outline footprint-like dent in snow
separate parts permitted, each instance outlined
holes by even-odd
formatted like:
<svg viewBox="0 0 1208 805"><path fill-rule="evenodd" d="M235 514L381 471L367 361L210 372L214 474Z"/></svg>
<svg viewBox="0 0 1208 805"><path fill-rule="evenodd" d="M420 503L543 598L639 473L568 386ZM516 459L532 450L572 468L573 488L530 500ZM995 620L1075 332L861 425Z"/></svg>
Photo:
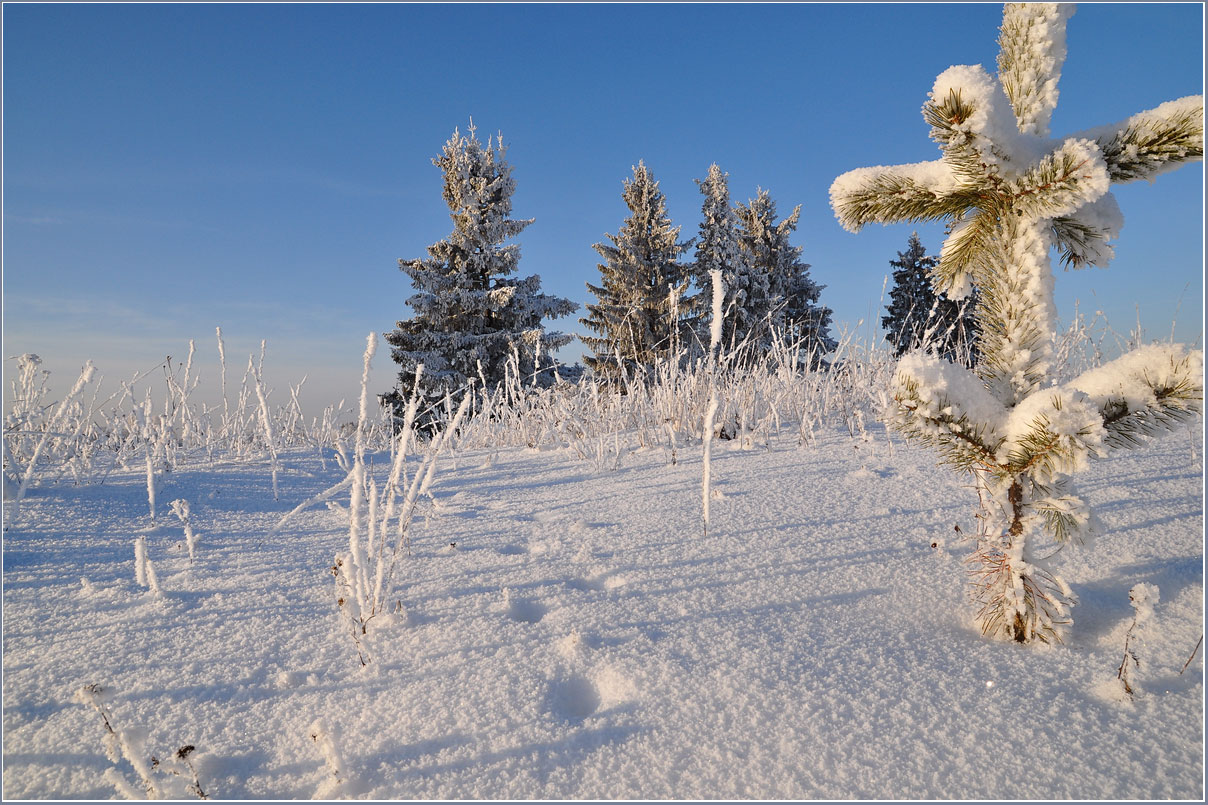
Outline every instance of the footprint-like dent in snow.
<svg viewBox="0 0 1208 805"><path fill-rule="evenodd" d="M508 597L507 602L507 615L514 621L525 623L537 623L544 617L548 610L545 606L537 602Z"/></svg>
<svg viewBox="0 0 1208 805"><path fill-rule="evenodd" d="M626 703L636 697L636 688L628 677L611 667L604 667L588 675L576 673L566 678L552 682L550 688L550 709L557 716L570 722L580 722L594 715Z"/></svg>
<svg viewBox="0 0 1208 805"><path fill-rule="evenodd" d="M510 545L505 545L499 549L499 553L503 555L522 555L527 553L527 549L520 545L512 544Z"/></svg>
<svg viewBox="0 0 1208 805"><path fill-rule="evenodd" d="M618 706L636 697L636 687L629 677L614 668L605 666L593 675L595 688L600 698L600 708L607 709Z"/></svg>
<svg viewBox="0 0 1208 805"><path fill-rule="evenodd" d="M606 591L615 589L624 586L628 580L622 575L607 571L586 578L573 580L568 583L572 588L584 591Z"/></svg>
<svg viewBox="0 0 1208 805"><path fill-rule="evenodd" d="M602 589L606 590L610 590L618 588L627 584L627 579L621 575L608 575L601 581Z"/></svg>
<svg viewBox="0 0 1208 805"><path fill-rule="evenodd" d="M550 704L554 714L568 721L581 722L593 714L601 705L600 694L593 682L584 676L576 674L564 680L554 682L550 689Z"/></svg>
<svg viewBox="0 0 1208 805"><path fill-rule="evenodd" d="M302 671L285 671L283 670L278 672L274 678L275 686L279 689L284 690L301 688L308 685L313 686L319 684L319 680L316 674Z"/></svg>

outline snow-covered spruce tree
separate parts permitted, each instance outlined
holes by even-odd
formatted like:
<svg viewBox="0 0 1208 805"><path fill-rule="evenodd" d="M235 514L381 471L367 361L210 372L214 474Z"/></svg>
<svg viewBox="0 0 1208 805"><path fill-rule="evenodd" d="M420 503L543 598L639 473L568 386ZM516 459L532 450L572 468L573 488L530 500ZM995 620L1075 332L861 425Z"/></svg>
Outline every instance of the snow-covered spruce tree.
<svg viewBox="0 0 1208 805"><path fill-rule="evenodd" d="M597 303L586 305L589 315L579 321L597 335L580 337L593 352L595 356L586 356L585 361L597 376L606 378L618 375L622 370L628 375L647 373L658 360L670 358L674 353L679 324L685 310L684 297L688 281L685 267L677 261L692 243L678 241L680 228L671 226L664 195L649 169L640 161L633 169L633 178L624 181L622 197L630 212L616 235L605 233L610 243L596 243L593 247L605 260L598 266L601 276L600 286L587 283L587 287L597 298Z"/></svg>
<svg viewBox="0 0 1208 805"><path fill-rule="evenodd" d="M767 299L766 276L753 274L750 256L741 244L739 219L730 203L727 175L715 164L711 164L706 179L697 181L704 198L694 261L690 269L698 291L688 299L696 337L701 346L708 343L711 329L712 270L721 270L725 293L722 310L723 322L721 344L722 350L731 350L740 345L761 319L752 316L748 306L748 299Z"/></svg>
<svg viewBox="0 0 1208 805"><path fill-rule="evenodd" d="M410 277L415 293L406 301L416 313L412 319L398 322L395 330L384 335L400 368L398 387L382 397L401 412L405 400L399 390L412 387L417 365L424 364L420 390L428 404L462 388L481 373L490 387L503 381L510 356L516 351L523 382L549 383L555 366L552 352L572 340L570 336L544 330L542 319L567 315L577 310L577 303L540 292L540 277L514 278L520 252L518 244L506 244L533 221L511 219L511 198L515 187L501 138L480 142L471 123L468 137L455 130L434 163L444 172L444 199L450 209L454 230L446 239L428 247L428 258L399 261L400 269Z"/></svg>
<svg viewBox="0 0 1208 805"><path fill-rule="evenodd" d="M790 245L789 238L798 226L801 207L797 205L790 216L777 223L776 203L766 190L758 189L756 197L734 207L740 225L739 240L749 257L752 275L763 278L750 286L747 301L748 316L759 328L754 334L754 350L757 355L766 354L772 338L784 337L790 344L795 344L816 363L838 346L829 333L832 310L818 303L823 287L809 277L810 265L801 261L802 247ZM761 298L754 294L759 291L766 293Z"/></svg>
<svg viewBox="0 0 1208 805"><path fill-rule="evenodd" d="M1050 381L1056 318L1049 251L1056 246L1068 266L1104 265L1113 254L1108 242L1122 226L1122 216L1109 190L1111 183L1147 179L1203 155L1203 101L1200 95L1169 102L1120 122L1052 141L1048 136L1071 7L1052 4L1007 4L1001 29L998 82L978 66L954 66L940 75L922 112L943 154L938 162L855 170L839 177L831 187L832 205L841 224L854 232L865 224L947 219L953 226L933 273L937 288L958 299L976 285L981 356L975 372L919 351L904 356L896 372L891 423L914 440L935 446L948 464L974 475L982 503L976 553L970 558L982 632L1023 642L1056 640L1075 600L1067 585L1048 569L1037 544L1042 533L1060 543L1086 536L1096 528L1091 511L1074 493L1068 476L1113 448L1136 446L1145 438L1195 416L1202 409L1202 353L1171 344L1144 346L1060 386Z"/></svg>
<svg viewBox="0 0 1208 805"><path fill-rule="evenodd" d="M889 261L894 270L890 301L881 322L886 332L886 340L893 345L895 356L900 357L907 352L920 348L928 348L947 359L973 365L977 358L976 327L974 316L976 292L960 301L950 300L944 292L937 294L932 286L931 275L940 258L927 255L916 231L911 235L906 252L898 252L898 259Z"/></svg>

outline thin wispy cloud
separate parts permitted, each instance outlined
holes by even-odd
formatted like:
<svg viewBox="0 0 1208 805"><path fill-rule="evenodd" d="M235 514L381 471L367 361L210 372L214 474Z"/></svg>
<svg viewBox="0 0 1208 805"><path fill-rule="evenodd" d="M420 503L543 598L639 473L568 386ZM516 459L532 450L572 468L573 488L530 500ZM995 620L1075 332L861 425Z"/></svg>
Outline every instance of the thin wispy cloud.
<svg viewBox="0 0 1208 805"><path fill-rule="evenodd" d="M62 218L55 216L40 216L12 214L5 212L3 216L5 224L22 224L34 226L46 226L57 225L65 222Z"/></svg>

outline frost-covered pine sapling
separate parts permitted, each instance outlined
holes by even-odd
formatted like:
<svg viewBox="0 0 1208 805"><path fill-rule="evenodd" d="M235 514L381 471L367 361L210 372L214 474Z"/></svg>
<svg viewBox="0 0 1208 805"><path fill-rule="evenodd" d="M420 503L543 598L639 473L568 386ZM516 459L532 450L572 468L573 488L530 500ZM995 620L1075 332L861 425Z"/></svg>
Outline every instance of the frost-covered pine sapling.
<svg viewBox="0 0 1208 805"><path fill-rule="evenodd" d="M1036 543L1041 532L1060 544L1092 534L1096 523L1087 505L1074 494L1068 477L1111 449L1132 446L1197 415L1202 408L1202 354L1173 344L1145 346L1059 386L1052 384L1056 320L1049 250L1057 248L1068 267L1106 266L1123 219L1109 186L1154 176L1203 156L1203 101L1201 95L1172 101L1114 124L1058 139L1048 139L1048 123L1057 99L1056 85L1065 55L1065 25L1073 7L1053 4L1007 4L1001 29L997 81L978 66L953 66L939 76L922 111L943 154L940 161L854 170L838 178L831 187L831 203L841 224L853 232L868 224L946 219L951 229L934 272L936 289L957 300L976 288L981 360L974 372L923 352L908 353L897 366L889 422L911 439L937 447L946 463L974 475L982 505L977 550L972 558L982 632L1023 642L1057 640L1075 599L1068 587L1047 568Z"/></svg>
<svg viewBox="0 0 1208 805"><path fill-rule="evenodd" d="M1134 618L1126 634L1122 661L1117 671L1117 676L1125 693L1132 698L1140 687L1132 677L1133 670L1140 671L1140 661L1136 648L1145 624L1152 619L1154 606L1159 602L1159 590L1154 584L1142 583L1134 586L1129 592L1130 603L1134 610Z"/></svg>

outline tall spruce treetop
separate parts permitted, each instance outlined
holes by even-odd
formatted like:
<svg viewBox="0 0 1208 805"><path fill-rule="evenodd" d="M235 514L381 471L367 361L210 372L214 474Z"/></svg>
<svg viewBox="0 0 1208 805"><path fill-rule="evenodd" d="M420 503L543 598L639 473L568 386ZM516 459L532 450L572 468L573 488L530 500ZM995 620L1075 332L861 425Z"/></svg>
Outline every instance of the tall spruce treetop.
<svg viewBox="0 0 1208 805"><path fill-rule="evenodd" d="M750 258L740 241L740 222L730 203L727 175L716 164L712 164L705 180L696 180L703 195L702 216L692 270L698 290L691 300L690 306L696 315L697 335L705 345L709 342L712 290L711 271L720 270L724 286L722 344L726 349L739 345L757 322L747 312L747 298L767 298L766 277L757 277L752 274Z"/></svg>
<svg viewBox="0 0 1208 805"><path fill-rule="evenodd" d="M398 261L400 269L409 276L416 292L406 301L416 313L412 319L398 322L395 330L385 335L395 362L400 365L399 383L404 397L413 384L417 365L424 364L421 389L430 399L459 389L481 372L490 386L505 379L505 366L514 350L520 354L520 371L525 382L549 382L555 364L550 353L570 341L570 336L543 330L542 319L570 314L579 307L572 301L540 293L540 277L514 278L521 250L517 244L505 244L534 221L511 218L514 183L501 138L482 144L471 123L468 137L456 130L434 162L444 173L443 197L450 210L455 229L446 239L428 247L428 258ZM397 403L401 397L397 389L384 398Z"/></svg>
<svg viewBox="0 0 1208 805"><path fill-rule="evenodd" d="M1047 568L1032 538L1039 531L1059 542L1093 533L1096 522L1087 504L1075 496L1068 476L1113 448L1131 446L1201 411L1203 391L1202 354L1171 344L1145 346L1061 385L1052 385L1055 321L1050 250L1057 247L1068 266L1105 265L1113 253L1108 243L1120 230L1123 216L1109 190L1112 184L1150 178L1203 156L1203 98L1196 96L1168 102L1117 123L1052 140L1047 129L1057 98L1056 86L1065 54L1065 26L1073 11L1071 5L1007 4L999 38L998 81L978 66L952 66L938 77L922 112L943 155L937 162L860 169L840 176L831 187L831 202L841 223L853 232L870 222L948 220L952 228L933 273L937 288L959 298L976 285L981 358L975 373L925 353L910 353L900 361L894 383L893 424L911 438L936 446L949 464L974 474L982 505L976 551L978 619L984 632L1023 641L1056 639L1074 601L1071 590Z"/></svg>
<svg viewBox="0 0 1208 805"><path fill-rule="evenodd" d="M772 339L783 337L791 344L796 345L816 363L838 345L829 335L832 310L818 303L823 286L813 281L808 274L810 266L801 261L802 247L790 245L789 239L798 226L801 207L797 206L789 217L777 223L777 207L767 190L758 189L756 197L734 208L740 224L739 239L750 260L752 277L759 278L750 284L747 301L748 315L757 325L756 351L760 355L765 354Z"/></svg>
<svg viewBox="0 0 1208 805"><path fill-rule="evenodd" d="M646 372L660 359L672 356L679 321L684 313L684 296L687 286L686 270L677 260L692 243L678 241L680 228L672 226L666 210L665 197L649 169L640 161L633 169L633 178L624 181L622 197L630 212L616 235L605 233L610 243L596 243L593 247L606 261L598 265L601 276L600 286L586 284L599 302L586 305L589 315L579 321L597 335L580 338L595 354L584 359L597 375L608 377L617 374L623 366L626 372Z"/></svg>
<svg viewBox="0 0 1208 805"><path fill-rule="evenodd" d="M976 324L974 317L974 299L955 301L935 292L931 282L931 273L938 262L938 257L928 256L916 232L910 236L907 251L898 253L898 259L889 261L893 269L893 281L887 313L881 320L888 342L894 346L894 355L900 357L908 351L920 348L930 348L943 358L972 366L977 359Z"/></svg>

